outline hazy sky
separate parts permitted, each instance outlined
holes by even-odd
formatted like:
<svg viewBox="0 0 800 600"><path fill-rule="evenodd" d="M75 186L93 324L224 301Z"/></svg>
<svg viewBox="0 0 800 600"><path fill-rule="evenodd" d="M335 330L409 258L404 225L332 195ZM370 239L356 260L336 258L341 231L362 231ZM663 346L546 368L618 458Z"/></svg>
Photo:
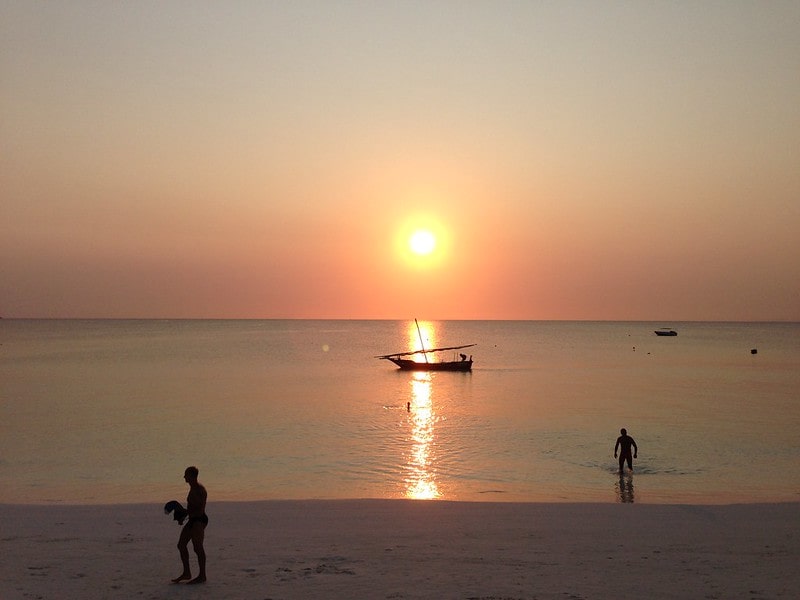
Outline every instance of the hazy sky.
<svg viewBox="0 0 800 600"><path fill-rule="evenodd" d="M800 320L800 1L504 2L497 1L349 2L85 1L51 2L0 0L0 315L7 317L385 318L715 320ZM438 244L431 255L413 258L405 241L418 226L432 231Z"/></svg>

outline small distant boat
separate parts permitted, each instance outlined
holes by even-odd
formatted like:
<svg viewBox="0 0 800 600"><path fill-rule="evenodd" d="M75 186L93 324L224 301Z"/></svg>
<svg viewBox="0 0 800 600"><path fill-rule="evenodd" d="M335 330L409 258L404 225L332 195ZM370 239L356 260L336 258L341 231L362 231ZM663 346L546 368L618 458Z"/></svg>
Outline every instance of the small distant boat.
<svg viewBox="0 0 800 600"><path fill-rule="evenodd" d="M657 336L676 336L679 334L674 329L668 328L662 328L654 331Z"/></svg>
<svg viewBox="0 0 800 600"><path fill-rule="evenodd" d="M422 343L422 337L416 318L415 320L423 349L414 351L402 352L378 356L375 358L392 361L400 370L423 371L445 371L466 372L471 371L473 360L472 356L468 356L461 352L458 357L451 360L430 360L431 356L439 352L459 350L475 346L474 344L429 349L425 349ZM420 355L424 356L424 361L419 361L409 357Z"/></svg>

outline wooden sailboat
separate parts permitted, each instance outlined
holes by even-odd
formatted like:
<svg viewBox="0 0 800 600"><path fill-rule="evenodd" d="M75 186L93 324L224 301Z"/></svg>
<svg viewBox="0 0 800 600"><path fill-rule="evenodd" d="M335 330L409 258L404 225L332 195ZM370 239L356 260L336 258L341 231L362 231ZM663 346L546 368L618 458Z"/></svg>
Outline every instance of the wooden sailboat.
<svg viewBox="0 0 800 600"><path fill-rule="evenodd" d="M461 353L452 360L430 360L430 355L446 351L454 351L475 346L477 344L472 344L429 349L425 349L418 323L415 319L422 349L420 350L396 353L378 356L376 358L390 361L396 365L402 370L427 371L451 371L464 372L471 371L473 360L472 356ZM425 358L424 362L410 358L416 355L421 355Z"/></svg>

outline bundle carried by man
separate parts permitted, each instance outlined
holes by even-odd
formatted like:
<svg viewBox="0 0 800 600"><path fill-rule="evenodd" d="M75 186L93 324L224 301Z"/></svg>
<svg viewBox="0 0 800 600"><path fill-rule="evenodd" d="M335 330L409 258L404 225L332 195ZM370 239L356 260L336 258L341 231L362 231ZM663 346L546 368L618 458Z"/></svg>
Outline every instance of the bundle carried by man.
<svg viewBox="0 0 800 600"><path fill-rule="evenodd" d="M188 517L188 512L181 503L175 500L171 500L164 505L164 510L165 514L173 513L173 517L175 521L177 521L179 525L183 525L184 520Z"/></svg>

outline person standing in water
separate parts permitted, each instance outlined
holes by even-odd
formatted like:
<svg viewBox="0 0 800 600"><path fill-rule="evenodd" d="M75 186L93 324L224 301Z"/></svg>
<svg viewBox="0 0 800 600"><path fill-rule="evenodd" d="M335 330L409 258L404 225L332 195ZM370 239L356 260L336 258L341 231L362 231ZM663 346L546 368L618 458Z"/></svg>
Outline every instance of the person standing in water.
<svg viewBox="0 0 800 600"><path fill-rule="evenodd" d="M172 581L176 583L187 580L191 584L198 584L206 581L206 557L203 544L204 540L204 532L208 522L208 518L205 512L207 497L207 492L204 486L198 482L199 471L194 465L186 468L184 475L185 481L189 484L190 488L187 498L187 505L188 521L181 531L178 547L183 567L183 573ZM190 570L188 544L191 541L198 560L199 571L198 576L192 579Z"/></svg>
<svg viewBox="0 0 800 600"><path fill-rule="evenodd" d="M626 461L629 468L633 472L632 459L637 457L638 449L636 442L632 437L628 436L625 427L620 430L621 435L617 438L614 450L614 457L617 458L619 451L619 469L620 475L623 471L623 466ZM631 451L633 448L633 455L631 455Z"/></svg>

